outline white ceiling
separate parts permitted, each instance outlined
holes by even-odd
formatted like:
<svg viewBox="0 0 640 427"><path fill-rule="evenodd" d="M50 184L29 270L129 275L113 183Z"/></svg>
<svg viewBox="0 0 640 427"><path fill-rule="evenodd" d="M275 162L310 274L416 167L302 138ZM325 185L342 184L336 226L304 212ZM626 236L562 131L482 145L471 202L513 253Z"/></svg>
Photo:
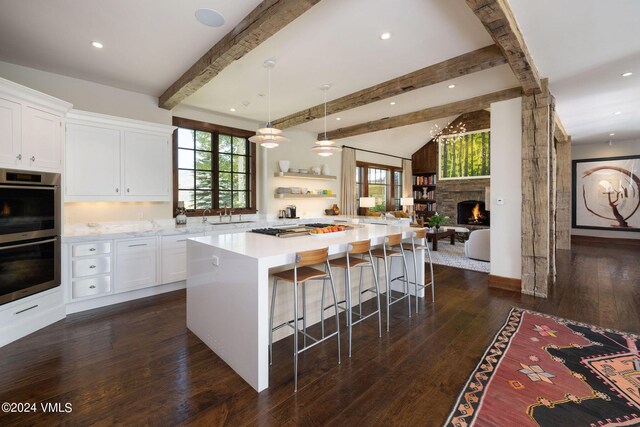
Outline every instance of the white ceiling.
<svg viewBox="0 0 640 427"><path fill-rule="evenodd" d="M261 63L266 59L274 58L278 63L272 74L272 119L321 103L320 84L330 83L329 100L493 43L464 1L438 0L323 0L291 24L219 74L215 79L185 101L187 105L258 121L266 121L266 98L267 74ZM244 17L261 0L135 0L48 0L0 0L0 60L157 96ZM561 119L576 143L608 141L610 132L616 132L614 139L640 139L640 31L636 22L640 14L640 0L509 0L541 75L549 77ZM397 96L393 107L382 101L329 117L328 130L408 112L517 85L507 65L456 79L456 89L445 89L449 82ZM423 144L432 124L426 123L352 138L346 143L380 147L380 151L411 152ZM227 18L222 28L205 27L195 21L194 11L202 6L216 9ZM322 131L321 119L299 127L312 132ZM89 46L93 39L105 43L105 49L97 50ZM384 42L377 37L387 30L393 37ZM624 80L618 76L629 69L636 74Z"/></svg>
<svg viewBox="0 0 640 427"><path fill-rule="evenodd" d="M556 98L557 111L574 143L591 143L640 139L640 0L617 0L613 1L593 0L509 0L528 47L541 75L549 78L551 89ZM631 77L621 78L621 74L628 71L635 72ZM619 110L622 114L613 116Z"/></svg>

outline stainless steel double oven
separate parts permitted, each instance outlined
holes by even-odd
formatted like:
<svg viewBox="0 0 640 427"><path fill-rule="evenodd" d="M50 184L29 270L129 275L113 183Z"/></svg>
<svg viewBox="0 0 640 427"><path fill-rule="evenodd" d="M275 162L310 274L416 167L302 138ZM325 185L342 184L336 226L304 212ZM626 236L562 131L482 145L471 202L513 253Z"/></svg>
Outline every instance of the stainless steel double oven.
<svg viewBox="0 0 640 427"><path fill-rule="evenodd" d="M61 207L60 174L0 169L0 304L4 304L60 285L60 253Z"/></svg>

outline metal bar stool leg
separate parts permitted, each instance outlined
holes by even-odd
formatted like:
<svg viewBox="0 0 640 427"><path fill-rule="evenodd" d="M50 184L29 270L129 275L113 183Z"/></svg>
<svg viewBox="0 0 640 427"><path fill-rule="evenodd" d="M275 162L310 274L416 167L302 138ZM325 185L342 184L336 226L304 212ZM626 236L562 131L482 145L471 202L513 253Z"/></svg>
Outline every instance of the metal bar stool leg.
<svg viewBox="0 0 640 427"><path fill-rule="evenodd" d="M419 313L418 292L418 276L417 259L415 245L412 240L412 246L413 251L412 251L414 266L414 282L415 302L415 306L416 314ZM425 278L423 278L423 279L423 283L421 286L424 290Z"/></svg>
<svg viewBox="0 0 640 427"><path fill-rule="evenodd" d="M321 335L323 339L325 336L324 314L325 306L325 294L326 280L323 280L322 286L321 307Z"/></svg>
<svg viewBox="0 0 640 427"><path fill-rule="evenodd" d="M351 281L350 278L350 269L348 266L345 270L345 285L346 301L348 321L348 331L349 357L353 356L352 355L352 328L353 327L352 318L351 291L350 286Z"/></svg>
<svg viewBox="0 0 640 427"><path fill-rule="evenodd" d="M405 294L407 298L408 310L408 316L411 317L411 305L409 288L408 267L406 261L404 250L400 244L400 249L401 249L404 272Z"/></svg>
<svg viewBox="0 0 640 427"><path fill-rule="evenodd" d="M327 264L328 272L331 284L332 293L334 302L334 306L336 323L337 339L338 360L338 364L341 364L340 345L340 335L339 330L340 332L339 314L337 296L336 291L335 284L330 266L327 259ZM323 285L324 287L324 280Z"/></svg>
<svg viewBox="0 0 640 427"><path fill-rule="evenodd" d="M293 303L294 309L294 366L294 392L297 392L297 385L298 363L298 336L299 332L298 327L298 304L297 273L294 273L294 281L293 285L294 299Z"/></svg>
<svg viewBox="0 0 640 427"><path fill-rule="evenodd" d="M430 271L431 287L432 298L432 302L435 302L435 281L433 271L433 267L431 253L427 245L425 245L429 260Z"/></svg>
<svg viewBox="0 0 640 427"><path fill-rule="evenodd" d="M306 347L307 345L307 326L306 305L306 282L302 282L302 302L303 320L302 318L303 324L303 346Z"/></svg>
<svg viewBox="0 0 640 427"><path fill-rule="evenodd" d="M386 247L384 250L384 267L386 283L386 287L387 315L387 321L386 326L387 332L389 332L390 324L390 311L391 303L390 299L391 295L391 284L389 278L389 270L391 266L388 263L386 252Z"/></svg>
<svg viewBox="0 0 640 427"><path fill-rule="evenodd" d="M274 277L272 291L271 309L269 325L270 330L269 337L269 362L272 366L273 358L272 354L273 336L273 324L275 308L276 293L277 285L277 278Z"/></svg>
<svg viewBox="0 0 640 427"><path fill-rule="evenodd" d="M378 315L379 337L383 336L382 335L382 322L381 318L380 295L380 288L378 279L377 275L377 271L373 261L373 259L370 249L369 252L369 257L372 271L376 288L376 298ZM361 276L363 272L361 267Z"/></svg>
<svg viewBox="0 0 640 427"><path fill-rule="evenodd" d="M362 316L362 296L363 276L363 266L360 266L360 270L359 287L358 300L359 298L359 315Z"/></svg>

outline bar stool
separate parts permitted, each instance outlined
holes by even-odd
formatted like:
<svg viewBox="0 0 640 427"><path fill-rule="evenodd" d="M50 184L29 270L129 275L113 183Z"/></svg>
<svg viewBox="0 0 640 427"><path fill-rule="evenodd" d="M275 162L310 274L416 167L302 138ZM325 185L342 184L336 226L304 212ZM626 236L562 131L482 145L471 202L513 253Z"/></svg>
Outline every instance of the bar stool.
<svg viewBox="0 0 640 427"><path fill-rule="evenodd" d="M340 341L338 307L335 285L328 259L328 248L325 248L296 253L294 268L273 274L274 278L271 303L269 345L269 352L270 364L272 360L273 331L287 325L294 329L294 392L297 392L298 355L333 336L337 336L338 356L338 364L340 364ZM330 281L334 301L336 324L336 331L317 340L306 332L306 282L311 280L323 280L323 289L326 279ZM294 319L273 328L273 323L277 285L279 280L293 283ZM299 349L298 336L300 331L298 327L298 284L302 284L303 324L303 334L304 340L303 347ZM309 266L319 264L325 264L327 271L323 271ZM306 346L307 337L314 342Z"/></svg>
<svg viewBox="0 0 640 427"><path fill-rule="evenodd" d="M340 304L344 302L346 315L349 340L349 358L352 354L352 329L353 325L361 322L368 318L377 314L378 318L379 336L381 337L382 328L381 323L380 298L380 291L376 269L373 262L370 240L365 240L349 243L346 256L339 258L330 260L329 263L332 267L345 269L345 300L337 302ZM351 299L351 267L360 267L359 300L359 313L353 313ZM362 293L369 292L375 293L377 302L377 309L366 315L362 315ZM372 268L375 286L363 290L363 268L368 267ZM359 317L354 323L352 318L354 314ZM322 320L323 336L324 334L324 315ZM324 283L322 299L324 307ZM363 257L368 255L368 260Z"/></svg>
<svg viewBox="0 0 640 427"><path fill-rule="evenodd" d="M435 302L435 296L434 289L435 285L433 271L431 252L426 241L426 236L427 232L426 228L420 228L413 233L411 239L411 243L405 243L402 245L405 251L412 252L414 263L414 284L416 304L416 313L420 312L419 311L418 297L417 297L419 289L426 289L427 286L431 286L432 302ZM426 250L429 262L430 274L430 282L426 284L426 277L423 278L422 284L417 283L418 272L416 251L420 250Z"/></svg>
<svg viewBox="0 0 640 427"><path fill-rule="evenodd" d="M411 318L411 306L409 290L408 271L402 243L402 233L385 236L382 248L372 250L372 255L379 260L383 258L387 290L386 300L387 310L387 332L389 331L390 315L390 309L391 305L404 299L407 298L408 314ZM401 258L403 265L403 270L404 274L395 278L390 278L390 273L392 262L396 258ZM396 280L403 280L405 287L405 292L403 296L399 297L395 297L391 296L391 283Z"/></svg>

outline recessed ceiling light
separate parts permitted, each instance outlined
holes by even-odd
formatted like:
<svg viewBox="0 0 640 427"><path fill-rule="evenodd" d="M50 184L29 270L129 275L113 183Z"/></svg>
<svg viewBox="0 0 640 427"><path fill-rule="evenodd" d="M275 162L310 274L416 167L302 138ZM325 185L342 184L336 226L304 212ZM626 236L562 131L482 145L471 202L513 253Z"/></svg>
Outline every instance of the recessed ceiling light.
<svg viewBox="0 0 640 427"><path fill-rule="evenodd" d="M224 25L225 21L224 17L218 12L212 9L203 8L196 10L195 15L196 18L201 24L212 27L219 27Z"/></svg>
<svg viewBox="0 0 640 427"><path fill-rule="evenodd" d="M336 117L336 120L339 121L342 119L340 117Z"/></svg>
<svg viewBox="0 0 640 427"><path fill-rule="evenodd" d="M611 133L608 135L612 136L615 136L615 133Z"/></svg>
<svg viewBox="0 0 640 427"><path fill-rule="evenodd" d="M91 44L94 47L98 49L102 49L104 47L102 43L97 41L92 41Z"/></svg>
<svg viewBox="0 0 640 427"><path fill-rule="evenodd" d="M456 86L455 84L451 84L447 86L449 87L447 88L452 89L456 87Z"/></svg>
<svg viewBox="0 0 640 427"><path fill-rule="evenodd" d="M623 113L621 111L617 111L613 113L615 114L613 115L619 115Z"/></svg>
<svg viewBox="0 0 640 427"><path fill-rule="evenodd" d="M386 40L390 39L391 35L391 34L387 32L380 34L380 39L382 40Z"/></svg>
<svg viewBox="0 0 640 427"><path fill-rule="evenodd" d="M390 102L390 106L391 104L392 106L397 104L395 103L397 102Z"/></svg>
<svg viewBox="0 0 640 427"><path fill-rule="evenodd" d="M234 108L230 108L231 113L232 112L235 112L237 110Z"/></svg>
<svg viewBox="0 0 640 427"><path fill-rule="evenodd" d="M623 77L628 77L634 74L631 72L626 72L620 75Z"/></svg>

